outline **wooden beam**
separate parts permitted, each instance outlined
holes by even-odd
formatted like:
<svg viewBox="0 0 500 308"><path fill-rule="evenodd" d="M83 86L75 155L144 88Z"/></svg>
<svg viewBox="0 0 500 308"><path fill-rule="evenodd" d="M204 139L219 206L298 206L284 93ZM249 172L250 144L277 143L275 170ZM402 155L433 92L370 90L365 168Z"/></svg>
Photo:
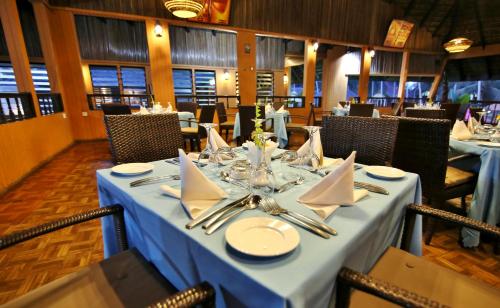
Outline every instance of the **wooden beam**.
<svg viewBox="0 0 500 308"><path fill-rule="evenodd" d="M306 115L310 108L310 103L314 102L315 80L316 56L317 52L315 51L313 46L314 42L313 40L306 40L304 44L304 63L303 86L303 95L305 98L306 107L305 109Z"/></svg>
<svg viewBox="0 0 500 308"><path fill-rule="evenodd" d="M500 44L490 44L492 45L487 45L483 47L481 46L477 46L471 47L465 51L464 52L451 54L449 56L450 59L461 59L470 58L483 57L496 55L500 55Z"/></svg>
<svg viewBox="0 0 500 308"><path fill-rule="evenodd" d="M455 1L448 11L445 16L440 22L434 31L433 30L432 36L434 37L441 28L447 19L451 16L452 12L454 12L455 8L457 4L457 0L455 0Z"/></svg>
<svg viewBox="0 0 500 308"><path fill-rule="evenodd" d="M165 107L167 107L169 102L174 106L175 104L175 98L173 81L173 77L170 48L169 31L168 23L164 21L158 21L163 29L163 34L161 37L157 37L153 31L157 21L148 19L146 22L146 30L148 47L151 73L151 79L155 100Z"/></svg>
<svg viewBox="0 0 500 308"><path fill-rule="evenodd" d="M448 57L446 56L442 59L440 68L438 74L436 74L430 90L429 92L429 96L434 102L436 96L439 85L441 82L443 75L445 71L446 65L448 61Z"/></svg>
<svg viewBox="0 0 500 308"><path fill-rule="evenodd" d="M30 92L32 95L36 115L40 117L40 113L38 101L33 82L30 65L25 43L18 11L17 7L16 0L5 0L0 2L0 17L9 54L11 63L13 67L15 77L18 91L21 92Z"/></svg>
<svg viewBox="0 0 500 308"><path fill-rule="evenodd" d="M360 101L366 102L368 98L368 91L369 81L371 62L371 57L369 53L369 48L365 46L362 48L361 52L360 71L358 87L358 96L360 97Z"/></svg>
<svg viewBox="0 0 500 308"><path fill-rule="evenodd" d="M408 75L410 57L410 53L408 51L404 51L403 54L401 66L400 77L399 81L398 94L399 100L400 102L404 102L405 98L405 87Z"/></svg>
<svg viewBox="0 0 500 308"><path fill-rule="evenodd" d="M430 6L424 15L419 24L419 27L423 27L425 23L430 15L435 6L439 3L439 0L434 0L431 4Z"/></svg>
<svg viewBox="0 0 500 308"><path fill-rule="evenodd" d="M238 79L239 85L240 103L243 105L253 105L256 101L256 82L257 84L256 75L256 36L254 32L248 31L237 31L237 45Z"/></svg>

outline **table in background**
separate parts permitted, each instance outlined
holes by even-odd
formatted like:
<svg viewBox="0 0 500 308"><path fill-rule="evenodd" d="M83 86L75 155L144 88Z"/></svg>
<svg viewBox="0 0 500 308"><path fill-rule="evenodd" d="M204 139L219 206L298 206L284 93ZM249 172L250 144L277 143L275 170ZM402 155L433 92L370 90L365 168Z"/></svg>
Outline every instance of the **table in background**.
<svg viewBox="0 0 500 308"><path fill-rule="evenodd" d="M288 143L288 138L286 130L286 123L289 118L289 111L285 110L284 112L270 112L266 113L266 120L273 120L274 128L274 132L278 140L279 147L284 148ZM233 133L233 139L237 138L241 135L240 128L240 120L239 113L236 113L235 117L235 121ZM266 121L266 124L269 124L270 121ZM243 143L247 140L242 140Z"/></svg>
<svg viewBox="0 0 500 308"><path fill-rule="evenodd" d="M333 107L333 115L338 116L347 116L349 115L349 111L347 108L339 107ZM372 117L375 118L380 118L380 114L378 110L377 109L373 109L373 112Z"/></svg>
<svg viewBox="0 0 500 308"><path fill-rule="evenodd" d="M459 141L454 139L450 139L450 146L453 150L464 153L479 155L481 163L476 187L472 200L470 209L468 213L468 217L495 225L500 223L500 148L487 147L478 145L476 141ZM479 232L469 229L462 229L463 242L466 247L479 246Z"/></svg>
<svg viewBox="0 0 500 308"><path fill-rule="evenodd" d="M131 188L128 183L140 177L120 177L112 175L109 168L97 171L97 176L100 205L121 204L125 209L126 232L131 247L136 247L156 268L180 290L203 281L208 281L216 290L216 307L245 305L251 307L326 307L330 300L338 271L344 266L367 273L389 245L397 245L401 232L405 206L410 203L421 203L420 181L417 174L409 174L402 180L388 182L368 177L363 169L355 172L355 179L382 185L391 193L387 196L373 193L353 206L340 208L325 221L338 231L338 235L327 240L296 227L300 235L300 245L291 253L276 258L254 258L238 254L224 242L227 225L208 237L200 226L188 231L184 226L189 220L178 200L162 195L158 184ZM314 212L296 202L296 198L321 179L318 175L286 167L305 175L306 183L295 187L284 193L275 195L276 200L284 207L314 217ZM106 257L117 252L114 230L111 226L112 220L105 218L103 222L103 232ZM158 160L153 172L146 175L151 176L178 173L178 167ZM421 254L421 221L417 222L414 234L414 253ZM239 218L268 215L259 210L245 211ZM236 188L230 184L217 181L222 188ZM179 188L179 182L168 182L173 187ZM280 170L279 161L272 164L276 170ZM226 204L231 200L225 200L220 205Z"/></svg>
<svg viewBox="0 0 500 308"><path fill-rule="evenodd" d="M183 127L189 127L190 125L190 123L185 121L192 119L190 120L196 120L196 119L195 115L191 112L174 112L178 114L179 120L183 120L184 121L180 121L180 126ZM192 128L193 127L197 127L197 124L195 123L191 123ZM138 115L141 113L137 112L136 112L132 114L134 115ZM161 112L164 113L169 113L167 112ZM152 113L150 114L154 114L156 113Z"/></svg>

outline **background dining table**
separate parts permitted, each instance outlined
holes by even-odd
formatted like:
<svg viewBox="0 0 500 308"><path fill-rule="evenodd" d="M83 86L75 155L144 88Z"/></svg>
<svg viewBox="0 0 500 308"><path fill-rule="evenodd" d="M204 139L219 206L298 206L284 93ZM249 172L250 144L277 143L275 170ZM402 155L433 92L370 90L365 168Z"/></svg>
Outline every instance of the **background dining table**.
<svg viewBox="0 0 500 308"><path fill-rule="evenodd" d="M478 141L460 141L450 137L450 148L458 152L474 154L480 156L480 167L478 171L478 176L476 188L472 198L471 205L468 213L468 217L485 222L492 225L500 224L500 147L490 147L478 144ZM479 232L465 228L462 230L463 244L467 247L474 247L478 246L480 241Z"/></svg>
<svg viewBox="0 0 500 308"><path fill-rule="evenodd" d="M288 138L286 128L286 122L289 121L289 114L290 114L288 110L284 110L283 112L266 112L266 120L273 120L274 132L278 140L278 146L283 149L288 143ZM240 126L240 120L239 113L236 113L234 126L233 133L233 139L237 138L241 135ZM266 125L270 125L268 124L272 121L266 121ZM245 140L241 141L245 143Z"/></svg>
<svg viewBox="0 0 500 308"><path fill-rule="evenodd" d="M349 114L349 109L348 109L344 107L333 107L333 109L332 111L334 116L348 116ZM373 109L373 112L372 117L375 118L380 118L380 113L377 109Z"/></svg>
<svg viewBox="0 0 500 308"><path fill-rule="evenodd" d="M409 173L402 179L389 181L369 177L364 170L355 170L355 180L369 182L385 187L391 194L385 195L372 193L354 206L342 207L336 210L325 222L338 231L338 236L325 239L297 227L300 237L300 244L294 251L282 256L271 258L250 257L237 252L225 243L225 226L208 237L200 227L189 230L184 227L189 220L178 200L162 194L158 184L131 188L129 182L145 176L124 177L114 175L109 168L96 171L100 205L121 204L125 209L126 232L131 247L136 247L168 279L178 288L182 289L206 280L215 287L217 307L241 305L256 307L325 307L331 299L337 273L343 265L366 273L390 245L396 246L400 238L405 205L412 203L421 204L420 181L418 175ZM302 174L306 179L305 183L273 197L285 208L313 217L320 218L307 208L297 202L297 198L322 178L317 174L284 166L289 169ZM103 222L105 257L117 253L112 221L106 218ZM179 167L162 161L156 161L154 170L146 176L179 174ZM224 189L232 189L229 200L220 201L219 207L245 194L243 190L238 193L237 186L222 182L213 174L209 174L202 168L206 174ZM421 222L417 222L413 233L412 250L414 254L421 255ZM245 211L237 218L268 215L259 210ZM179 188L181 182L168 182L172 187ZM280 162L274 161L272 166L278 171Z"/></svg>

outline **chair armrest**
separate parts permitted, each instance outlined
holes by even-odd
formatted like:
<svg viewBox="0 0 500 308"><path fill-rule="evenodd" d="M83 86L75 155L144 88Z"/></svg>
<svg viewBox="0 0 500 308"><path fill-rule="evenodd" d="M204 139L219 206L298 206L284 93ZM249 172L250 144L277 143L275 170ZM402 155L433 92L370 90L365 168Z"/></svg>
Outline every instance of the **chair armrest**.
<svg viewBox="0 0 500 308"><path fill-rule="evenodd" d="M381 298L398 305L408 307L445 307L437 302L415 293L399 287L393 284L369 276L350 269L343 266L337 277L337 285L336 308L345 308L349 307L351 293L349 289L354 288Z"/></svg>
<svg viewBox="0 0 500 308"><path fill-rule="evenodd" d="M195 118L191 118L186 120L184 119L179 119L179 122L188 122L189 124L189 126L190 128L192 123L196 124L200 124L199 123Z"/></svg>
<svg viewBox="0 0 500 308"><path fill-rule="evenodd" d="M128 245L125 232L123 209L122 205L111 205L113 206L104 207L96 209L51 222L27 229L11 233L0 237L0 250L7 248L18 243L23 242L41 235L49 233L63 228L106 216L113 215L115 224L115 230L119 245L122 251L128 249Z"/></svg>
<svg viewBox="0 0 500 308"><path fill-rule="evenodd" d="M494 237L500 238L500 227L493 226L484 222L473 219L452 213L445 211L433 208L426 206L421 206L412 204L407 206L407 213L414 216L418 214L420 215L427 216L443 220L449 222L457 224L461 226L466 227L482 232L492 235Z"/></svg>
<svg viewBox="0 0 500 308"><path fill-rule="evenodd" d="M163 300L160 301L149 306L149 308L164 307L178 308L185 307L194 307L195 305L204 304L203 307L215 307L215 291L211 285L207 282L202 282L202 283L191 288L186 289L176 293Z"/></svg>
<svg viewBox="0 0 500 308"><path fill-rule="evenodd" d="M449 158L448 161L448 163L454 162L469 158L477 157L477 155L472 154L468 153L466 154L464 154Z"/></svg>

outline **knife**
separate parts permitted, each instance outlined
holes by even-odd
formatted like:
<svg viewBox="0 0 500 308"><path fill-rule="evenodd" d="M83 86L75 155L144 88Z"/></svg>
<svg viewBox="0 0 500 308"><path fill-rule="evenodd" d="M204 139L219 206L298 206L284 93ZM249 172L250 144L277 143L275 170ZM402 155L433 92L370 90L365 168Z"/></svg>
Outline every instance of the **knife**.
<svg viewBox="0 0 500 308"><path fill-rule="evenodd" d="M366 189L371 192L387 195L389 195L389 192L384 188L383 187L368 183L363 182L359 182L355 181L354 184L354 186L358 188L362 188Z"/></svg>
<svg viewBox="0 0 500 308"><path fill-rule="evenodd" d="M224 206L215 210L203 213L203 214L196 218L192 220L185 226L187 229L191 229L204 222L211 218L211 217L228 209L242 202L245 202L249 197L250 199L250 194L247 194L247 195Z"/></svg>

